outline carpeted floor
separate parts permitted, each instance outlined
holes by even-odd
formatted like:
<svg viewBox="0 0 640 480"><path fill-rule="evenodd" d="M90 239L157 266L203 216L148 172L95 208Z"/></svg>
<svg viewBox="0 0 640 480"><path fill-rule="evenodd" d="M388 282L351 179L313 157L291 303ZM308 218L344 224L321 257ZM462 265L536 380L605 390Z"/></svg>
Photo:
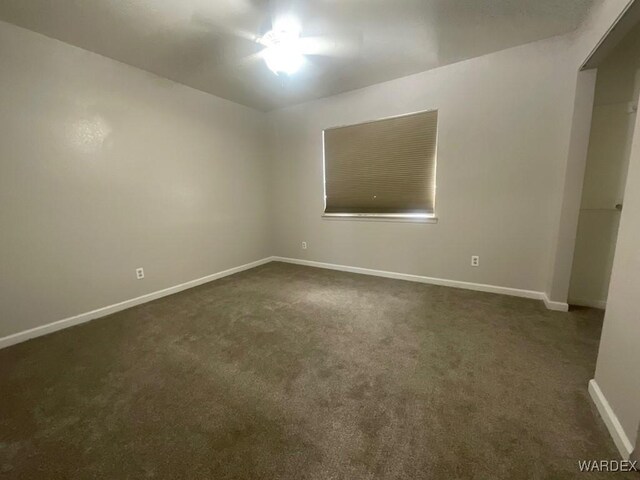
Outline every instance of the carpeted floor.
<svg viewBox="0 0 640 480"><path fill-rule="evenodd" d="M31 479L445 479L608 478L608 474L579 474L579 459L618 459L618 454L589 399L586 385L593 374L602 319L600 312L586 309L565 314L547 311L541 302L496 295L278 263L273 263L85 324L0 351L0 478ZM616 474L615 478L639 478L630 474Z"/></svg>

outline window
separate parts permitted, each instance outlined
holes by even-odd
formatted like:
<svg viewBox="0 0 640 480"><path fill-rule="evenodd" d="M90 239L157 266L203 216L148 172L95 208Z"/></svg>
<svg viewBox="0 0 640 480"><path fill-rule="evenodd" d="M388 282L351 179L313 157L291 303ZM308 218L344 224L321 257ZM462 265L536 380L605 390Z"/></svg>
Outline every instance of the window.
<svg viewBox="0 0 640 480"><path fill-rule="evenodd" d="M434 110L353 125L328 129L323 132L325 172L325 217L364 217L422 219L435 218L437 127L438 112Z"/></svg>

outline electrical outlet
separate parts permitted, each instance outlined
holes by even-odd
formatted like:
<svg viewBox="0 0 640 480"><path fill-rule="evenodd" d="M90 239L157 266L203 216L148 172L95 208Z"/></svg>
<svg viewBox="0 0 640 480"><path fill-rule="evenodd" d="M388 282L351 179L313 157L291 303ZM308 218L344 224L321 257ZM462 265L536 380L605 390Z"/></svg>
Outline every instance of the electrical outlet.
<svg viewBox="0 0 640 480"><path fill-rule="evenodd" d="M308 246L306 241L303 241L301 245L301 247L304 251L305 250L309 247Z"/></svg>
<svg viewBox="0 0 640 480"><path fill-rule="evenodd" d="M143 279L144 277L144 271L142 267L136 269L136 275L137 279Z"/></svg>
<svg viewBox="0 0 640 480"><path fill-rule="evenodd" d="M472 256L471 259L471 266L476 267L480 266L479 265L479 256Z"/></svg>

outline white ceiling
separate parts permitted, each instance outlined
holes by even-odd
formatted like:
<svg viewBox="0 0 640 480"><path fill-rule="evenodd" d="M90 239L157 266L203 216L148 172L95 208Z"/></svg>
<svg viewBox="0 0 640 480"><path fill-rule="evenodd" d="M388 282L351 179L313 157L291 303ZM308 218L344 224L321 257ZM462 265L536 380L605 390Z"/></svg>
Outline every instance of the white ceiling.
<svg viewBox="0 0 640 480"><path fill-rule="evenodd" d="M373 84L536 40L568 32L578 27L594 0L3 0L0 4L0 19L126 63L221 97L263 110L268 110ZM294 14L302 25L303 35L315 39L309 42L320 53L309 57L301 71L288 78L273 75L256 54L262 48L250 39L263 33L272 18L284 13Z"/></svg>

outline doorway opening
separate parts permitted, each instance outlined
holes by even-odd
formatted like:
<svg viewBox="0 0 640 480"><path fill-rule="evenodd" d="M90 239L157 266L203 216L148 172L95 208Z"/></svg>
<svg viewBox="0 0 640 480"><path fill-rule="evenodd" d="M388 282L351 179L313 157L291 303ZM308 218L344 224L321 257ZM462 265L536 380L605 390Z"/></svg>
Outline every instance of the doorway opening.
<svg viewBox="0 0 640 480"><path fill-rule="evenodd" d="M640 93L640 23L637 23L617 45L598 61L594 102L588 150L568 297L568 304L605 309L606 305L621 212L624 207L624 192Z"/></svg>

